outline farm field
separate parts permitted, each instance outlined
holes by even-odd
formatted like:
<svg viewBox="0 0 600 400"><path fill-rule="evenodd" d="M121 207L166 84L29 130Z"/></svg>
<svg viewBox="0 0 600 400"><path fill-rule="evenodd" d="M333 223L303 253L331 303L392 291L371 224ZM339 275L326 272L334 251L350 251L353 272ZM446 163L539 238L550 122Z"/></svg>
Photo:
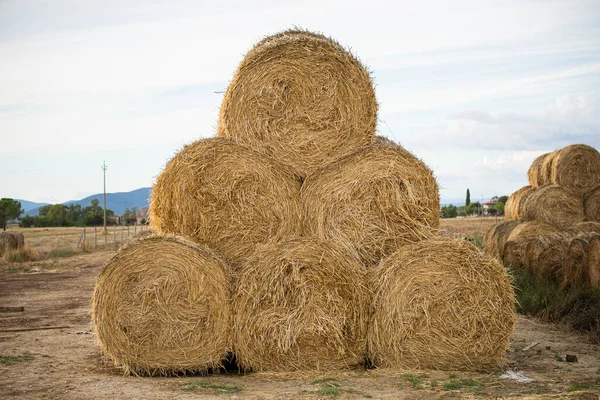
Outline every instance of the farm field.
<svg viewBox="0 0 600 400"><path fill-rule="evenodd" d="M116 398L171 398L178 399L197 398L286 399L351 398L430 399L513 398L542 399L560 398L597 399L600 393L600 346L594 344L584 335L525 316L519 316L517 329L513 336L506 368L488 373L466 373L454 371L397 371L379 370L336 372L239 374L234 370L211 375L162 378L126 377L101 356L91 324L91 297L96 278L103 265L114 253L113 247L94 250L88 243L87 252L75 248L81 234L81 228L46 228L42 229L20 229L37 260L22 262L1 262L0 267L0 307L25 307L23 312L0 312L0 398L30 398L93 399ZM489 227L495 223L495 219L460 218L442 221L442 234L459 235L477 243ZM520 372L535 381L527 384L499 378L508 369ZM576 354L578 362L566 363L566 354Z"/></svg>

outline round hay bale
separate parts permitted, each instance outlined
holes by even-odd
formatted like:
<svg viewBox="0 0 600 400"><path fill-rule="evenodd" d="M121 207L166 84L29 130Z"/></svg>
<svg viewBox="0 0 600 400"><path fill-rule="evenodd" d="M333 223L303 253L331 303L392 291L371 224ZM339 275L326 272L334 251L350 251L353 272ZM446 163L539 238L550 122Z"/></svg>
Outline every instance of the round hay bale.
<svg viewBox="0 0 600 400"><path fill-rule="evenodd" d="M440 211L438 186L431 170L421 161L398 145L387 143L367 146L332 163L307 178L302 186L301 195L303 210L303 228L306 233L341 244L356 251L367 266L377 264L382 257L392 253L401 245L418 241L428 237L439 228Z"/></svg>
<svg viewBox="0 0 600 400"><path fill-rule="evenodd" d="M531 186L525 186L512 193L509 197L505 206L505 219L515 220L519 221L525 218L523 205L529 196L535 192L535 189Z"/></svg>
<svg viewBox="0 0 600 400"><path fill-rule="evenodd" d="M233 346L238 364L243 370L266 371L327 370L346 369L363 363L366 358L366 333L370 300L364 269L355 256L335 244L310 238L301 238L259 246L238 277L233 301L235 312L233 334Z"/></svg>
<svg viewBox="0 0 600 400"><path fill-rule="evenodd" d="M523 205L523 211L524 219L534 220L555 226L560 229L565 229L570 227L577 223L584 221L584 213L583 202L581 198L568 192L560 186L548 185L538 189L527 198Z"/></svg>
<svg viewBox="0 0 600 400"><path fill-rule="evenodd" d="M596 188L600 186L600 153L592 147L582 144L576 144L565 147L557 152L555 159L552 165L552 172L551 177L553 185L560 185L566 190L579 196L585 196Z"/></svg>
<svg viewBox="0 0 600 400"><path fill-rule="evenodd" d="M536 245L535 240L540 236L557 232L556 228L547 224L534 221L521 223L512 230L504 245L503 254L503 260L505 265L518 266L528 266L533 253L529 248Z"/></svg>
<svg viewBox="0 0 600 400"><path fill-rule="evenodd" d="M589 241L588 266L588 275L589 281L592 287L596 288L600 288L600 235L593 235Z"/></svg>
<svg viewBox="0 0 600 400"><path fill-rule="evenodd" d="M392 255L384 259L371 275L371 283L374 294L372 319L369 330L368 345L370 359L376 367L393 368L458 370L487 370L503 364L511 335L516 321L514 292L508 274L498 261L482 253L473 245L465 241L450 238L437 237L403 247Z"/></svg>
<svg viewBox="0 0 600 400"><path fill-rule="evenodd" d="M300 30L289 30L264 39L249 51L239 66L226 92L221 106L219 124L217 135L232 138L244 145L273 157L292 167L303 177L333 161L339 157L371 142L375 135L378 107L372 82L368 71L353 55L333 40L322 35Z"/></svg>
<svg viewBox="0 0 600 400"><path fill-rule="evenodd" d="M545 153L535 159L531 165L528 171L528 179L531 186L535 188L540 187L548 183L542 180L542 166L546 157L550 153Z"/></svg>
<svg viewBox="0 0 600 400"><path fill-rule="evenodd" d="M169 374L181 372L203 372L210 368L219 367L230 349L231 310L230 297L230 272L226 264L207 248L177 237L150 236L133 242L123 248L110 260L99 274L92 300L92 310L94 326L104 353L110 356L116 365L122 367L126 373L152 375Z"/></svg>
<svg viewBox="0 0 600 400"><path fill-rule="evenodd" d="M550 185L552 182L552 172L554 168L554 164L556 157L558 153L558 150L552 152L547 154L547 155L542 161L540 169L540 177L539 175L538 180L539 188L546 185Z"/></svg>
<svg viewBox="0 0 600 400"><path fill-rule="evenodd" d="M300 229L300 179L290 169L276 161L223 138L212 138L197 141L181 150L168 164L157 180L153 188L149 213L151 227L159 233L182 235L209 246L228 261L235 268L253 252L255 246L276 237L298 233Z"/></svg>
<svg viewBox="0 0 600 400"><path fill-rule="evenodd" d="M0 234L0 255L7 251L14 250L18 250L24 247L24 237L22 233L18 232L10 232L2 231Z"/></svg>
<svg viewBox="0 0 600 400"><path fill-rule="evenodd" d="M600 238L600 233L587 232L583 232L578 235L571 237L568 255L568 262L565 262L562 277L562 287L589 285L590 283L590 279L589 272L591 243L598 238Z"/></svg>
<svg viewBox="0 0 600 400"><path fill-rule="evenodd" d="M600 223L600 186L587 195L584 201L584 209L586 220L595 222Z"/></svg>
<svg viewBox="0 0 600 400"><path fill-rule="evenodd" d="M486 234L483 241L483 248L486 254L496 258L502 260L504 245L508 237L514 228L518 225L517 221L507 220L491 227Z"/></svg>
<svg viewBox="0 0 600 400"><path fill-rule="evenodd" d="M554 233L543 234L533 238L528 244L526 248L526 253L527 264L534 273L538 279L547 276L552 277L566 286L568 279L564 279L573 269L570 249L571 249L572 236L562 232L556 232Z"/></svg>

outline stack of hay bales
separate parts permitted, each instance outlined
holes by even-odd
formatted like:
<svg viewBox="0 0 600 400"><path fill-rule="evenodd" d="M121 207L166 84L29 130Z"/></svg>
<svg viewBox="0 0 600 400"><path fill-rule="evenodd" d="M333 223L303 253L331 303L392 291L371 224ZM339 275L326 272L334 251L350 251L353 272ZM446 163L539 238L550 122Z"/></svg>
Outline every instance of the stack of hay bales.
<svg viewBox="0 0 600 400"><path fill-rule="evenodd" d="M2 255L6 252L13 250L18 250L24 247L24 237L22 233L16 232L0 232L0 255Z"/></svg>
<svg viewBox="0 0 600 400"><path fill-rule="evenodd" d="M596 243L600 238L600 153L592 147L581 144L575 144L540 156L535 159L528 171L529 185L517 190L509 197L505 211L505 221L489 230L484 241L484 248L487 253L501 259L507 264L529 268L540 278L547 276L554 278L564 287L574 285L600 287L597 277L600 270L599 257Z"/></svg>
<svg viewBox="0 0 600 400"><path fill-rule="evenodd" d="M229 352L242 370L271 371L347 369L369 363L381 367L420 367L482 370L502 363L514 323L514 295L508 276L500 264L468 243L439 237L439 188L431 170L419 159L396 143L375 135L378 108L369 72L348 51L326 36L293 29L264 39L244 57L223 99L217 137L199 140L183 148L167 165L153 186L149 222L160 235L143 238L119 251L101 272L94 296L94 321L104 352L127 371L148 374L215 369ZM391 347L394 357L384 357Z"/></svg>

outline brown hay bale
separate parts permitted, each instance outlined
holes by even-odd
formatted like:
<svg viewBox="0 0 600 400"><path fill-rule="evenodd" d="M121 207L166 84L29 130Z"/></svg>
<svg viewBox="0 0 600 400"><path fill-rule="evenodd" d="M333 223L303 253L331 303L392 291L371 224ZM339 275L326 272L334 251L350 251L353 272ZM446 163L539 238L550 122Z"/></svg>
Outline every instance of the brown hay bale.
<svg viewBox="0 0 600 400"><path fill-rule="evenodd" d="M509 197L505 206L505 219L515 220L519 221L525 218L523 206L528 197L534 193L535 189L531 186L525 186L512 193Z"/></svg>
<svg viewBox="0 0 600 400"><path fill-rule="evenodd" d="M573 225L575 226L573 227L582 232L596 233L600 233L600 222L588 221L585 222L583 222Z"/></svg>
<svg viewBox="0 0 600 400"><path fill-rule="evenodd" d="M600 153L592 147L581 144L566 146L566 147L558 151L552 166L552 172L551 177L553 185L560 185L566 190L579 196L585 196L596 188L600 186Z"/></svg>
<svg viewBox="0 0 600 400"><path fill-rule="evenodd" d="M486 234L483 241L483 250L489 255L498 259L502 260L504 245L513 229L518 225L518 221L506 220L491 227Z"/></svg>
<svg viewBox="0 0 600 400"><path fill-rule="evenodd" d="M555 227L539 222L531 221L521 223L512 230L504 245L503 254L503 260L505 265L519 266L528 265L531 258L532 252L528 247L535 246L534 242L539 236L557 232Z"/></svg>
<svg viewBox="0 0 600 400"><path fill-rule="evenodd" d="M542 161L540 169L540 177L539 175L538 180L539 188L546 185L550 185L552 182L552 173L554 166L554 164L558 151L553 151L546 156Z"/></svg>
<svg viewBox="0 0 600 400"><path fill-rule="evenodd" d="M424 163L397 144L375 144L365 147L332 163L306 178L301 191L304 231L317 237L339 243L358 252L365 265L376 265L383 256L393 253L400 245L418 241L431 236L432 232L438 229L440 216L438 186L432 172Z"/></svg>
<svg viewBox="0 0 600 400"><path fill-rule="evenodd" d="M238 277L233 303L235 311L233 334L234 351L239 365L244 370L264 371L325 370L346 369L363 363L366 357L366 337L369 297L364 268L352 254L332 243L309 238L301 238L259 246Z"/></svg>
<svg viewBox="0 0 600 400"><path fill-rule="evenodd" d="M540 280L544 276L549 276L553 277L564 286L568 286L569 282L565 277L574 272L571 257L571 248L572 236L562 232L554 232L556 233L543 234L533 238L526 249L527 252L526 256L528 266Z"/></svg>
<svg viewBox="0 0 600 400"><path fill-rule="evenodd" d="M538 189L527 198L523 205L523 214L525 219L534 220L552 225L562 229L568 228L584 220L583 200L578 196L572 195L560 186L549 185Z"/></svg>
<svg viewBox="0 0 600 400"><path fill-rule="evenodd" d="M591 283L589 273L591 250L591 245L594 240L598 240L600 237L600 233L587 232L583 232L578 235L571 237L568 256L570 260L563 270L562 283L563 287L578 285L587 285Z"/></svg>
<svg viewBox="0 0 600 400"><path fill-rule="evenodd" d="M24 237L22 233L18 232L8 232L4 231L0 233L0 255L6 252L13 250L18 250L24 247Z"/></svg>
<svg viewBox="0 0 600 400"><path fill-rule="evenodd" d="M584 209L586 220L600 223L600 186L587 195L584 201Z"/></svg>
<svg viewBox="0 0 600 400"><path fill-rule="evenodd" d="M171 237L149 236L124 246L105 266L98 277L92 301L92 309L94 326L104 353L110 356L116 365L122 367L126 373L155 375L182 372L203 372L210 368L218 367L230 349L231 309L230 298L230 270L208 247L201 247L181 238Z"/></svg>
<svg viewBox="0 0 600 400"><path fill-rule="evenodd" d="M297 233L300 229L300 179L287 167L272 159L222 138L203 139L187 146L172 159L158 178L153 188L149 213L152 228L161 233L183 235L201 243L207 244L235 267L252 253L256 244L265 242L274 237Z"/></svg>
<svg viewBox="0 0 600 400"><path fill-rule="evenodd" d="M247 53L238 68L225 94L220 111L218 136L229 137L242 144L271 156L292 167L303 177L343 155L371 142L375 134L378 107L372 82L368 71L353 55L333 40L322 35L300 30L288 30L263 40Z"/></svg>
<svg viewBox="0 0 600 400"><path fill-rule="evenodd" d="M529 182L532 187L537 188L543 186L548 183L542 180L542 166L546 157L550 153L545 153L535 159L531 165L528 171L528 178Z"/></svg>
<svg viewBox="0 0 600 400"><path fill-rule="evenodd" d="M593 235L590 239L589 243L588 264L588 278L592 287L596 288L600 288L600 235Z"/></svg>
<svg viewBox="0 0 600 400"><path fill-rule="evenodd" d="M441 237L437 237L400 248L396 253L384 259L371 275L371 283L374 294L374 310L369 330L368 343L369 356L375 366L389 368L470 370L486 370L503 364L511 335L516 321L514 292L508 274L498 261L482 253L474 246L466 241Z"/></svg>

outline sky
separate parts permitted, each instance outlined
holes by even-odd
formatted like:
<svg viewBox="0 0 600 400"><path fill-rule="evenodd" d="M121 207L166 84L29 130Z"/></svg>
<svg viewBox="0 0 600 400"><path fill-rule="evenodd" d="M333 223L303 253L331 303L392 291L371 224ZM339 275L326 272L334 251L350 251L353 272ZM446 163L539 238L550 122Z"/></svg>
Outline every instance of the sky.
<svg viewBox="0 0 600 400"><path fill-rule="evenodd" d="M256 1L0 0L0 196L54 203L80 198L103 191L102 163L106 161L107 192L124 192L151 185L168 160L184 145L215 134L222 95L244 54L261 38L295 26L326 34L353 51L372 72L379 104L378 133L397 141L424 161L434 172L440 184L441 203L463 201L468 187L473 200L487 200L495 195L507 195L527 184L526 170L537 155L575 143L584 143L600 149L600 1L373 1Z"/></svg>

